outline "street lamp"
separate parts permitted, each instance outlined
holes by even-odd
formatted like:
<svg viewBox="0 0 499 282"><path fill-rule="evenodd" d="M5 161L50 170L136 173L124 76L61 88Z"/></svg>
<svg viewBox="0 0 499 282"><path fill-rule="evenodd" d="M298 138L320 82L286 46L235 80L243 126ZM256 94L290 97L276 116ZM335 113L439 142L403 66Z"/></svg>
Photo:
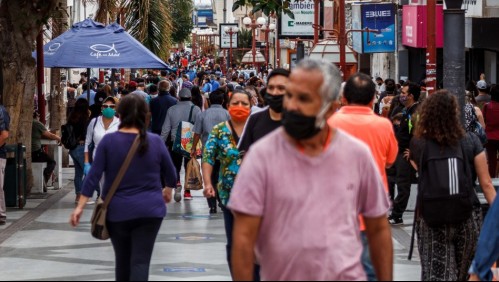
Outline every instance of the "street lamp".
<svg viewBox="0 0 499 282"><path fill-rule="evenodd" d="M224 30L224 32L230 36L230 41L229 58L229 67L232 65L233 61L233 55L232 57L233 51L233 35L238 33L239 32L239 28L237 27L226 27Z"/></svg>
<svg viewBox="0 0 499 282"><path fill-rule="evenodd" d="M275 28L276 30L276 26L275 24L271 24L267 27L265 27L261 28L261 31L265 33L265 53L265 57L268 67L269 61L269 50L268 46L269 42L269 33L274 32Z"/></svg>
<svg viewBox="0 0 499 282"><path fill-rule="evenodd" d="M255 20L255 19L256 18L247 16L243 19L243 23L246 27L247 28L251 28L252 30L252 49L253 61L253 65L256 71L256 29L262 27L266 25L267 21L264 17L259 17L259 18Z"/></svg>

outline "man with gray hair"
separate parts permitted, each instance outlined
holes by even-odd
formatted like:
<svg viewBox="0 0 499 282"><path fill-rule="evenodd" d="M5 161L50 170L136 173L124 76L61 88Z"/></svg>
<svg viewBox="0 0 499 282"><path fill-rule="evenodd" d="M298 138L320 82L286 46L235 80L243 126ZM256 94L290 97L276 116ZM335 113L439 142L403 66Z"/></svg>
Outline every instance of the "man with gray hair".
<svg viewBox="0 0 499 282"><path fill-rule="evenodd" d="M389 203L381 178L368 146L340 130L328 126L327 121L338 109L341 78L338 68L327 62L305 59L292 72L284 100L283 126L255 144L245 157L232 191L229 207L235 214L232 259L232 269L235 280L252 280L254 259L261 264L261 280L367 280L361 263L362 245L359 234L359 213L364 217L373 262L379 280L392 280L393 250L390 228L387 219Z"/></svg>

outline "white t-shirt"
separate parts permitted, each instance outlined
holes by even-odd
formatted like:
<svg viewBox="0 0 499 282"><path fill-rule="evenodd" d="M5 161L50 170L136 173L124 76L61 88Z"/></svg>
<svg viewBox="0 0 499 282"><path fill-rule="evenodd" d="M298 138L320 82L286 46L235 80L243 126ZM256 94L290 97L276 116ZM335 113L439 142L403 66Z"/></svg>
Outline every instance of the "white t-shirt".
<svg viewBox="0 0 499 282"><path fill-rule="evenodd" d="M89 153L89 146L93 140L94 146L93 156L94 158L98 146L101 141L106 134L111 133L117 132L119 129L120 122L119 118L115 117L106 131L103 121L102 116L93 119L88 126L84 152Z"/></svg>

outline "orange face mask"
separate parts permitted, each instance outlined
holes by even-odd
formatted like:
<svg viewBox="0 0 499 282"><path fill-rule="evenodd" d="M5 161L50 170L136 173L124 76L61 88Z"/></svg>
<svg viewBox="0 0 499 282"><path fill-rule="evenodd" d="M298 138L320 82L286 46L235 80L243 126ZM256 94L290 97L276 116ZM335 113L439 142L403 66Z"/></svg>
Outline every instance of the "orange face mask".
<svg viewBox="0 0 499 282"><path fill-rule="evenodd" d="M248 118L250 115L250 109L246 107L242 106L231 106L229 110L229 113L232 119L237 122L245 122Z"/></svg>

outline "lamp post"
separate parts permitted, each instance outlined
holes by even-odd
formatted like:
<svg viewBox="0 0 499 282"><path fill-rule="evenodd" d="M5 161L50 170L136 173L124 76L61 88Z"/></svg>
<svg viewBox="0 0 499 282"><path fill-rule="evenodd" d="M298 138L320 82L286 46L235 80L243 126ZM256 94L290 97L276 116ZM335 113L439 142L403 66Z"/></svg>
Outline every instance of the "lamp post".
<svg viewBox="0 0 499 282"><path fill-rule="evenodd" d="M265 33L265 57L268 67L269 61L269 50L268 46L269 42L269 33L274 32L275 28L276 30L276 26L275 24L271 24L267 26L262 28L261 27L261 31Z"/></svg>
<svg viewBox="0 0 499 282"><path fill-rule="evenodd" d="M252 30L252 49L253 61L253 65L256 71L256 29L259 28L263 27L267 22L266 18L260 17L257 19L253 18L255 17L250 18L249 16L243 19L243 23L247 28L251 28Z"/></svg>
<svg viewBox="0 0 499 282"><path fill-rule="evenodd" d="M224 31L224 32L230 36L230 40L229 57L229 68L230 68L233 62L233 35L238 33L239 32L239 28L237 27L226 27Z"/></svg>

